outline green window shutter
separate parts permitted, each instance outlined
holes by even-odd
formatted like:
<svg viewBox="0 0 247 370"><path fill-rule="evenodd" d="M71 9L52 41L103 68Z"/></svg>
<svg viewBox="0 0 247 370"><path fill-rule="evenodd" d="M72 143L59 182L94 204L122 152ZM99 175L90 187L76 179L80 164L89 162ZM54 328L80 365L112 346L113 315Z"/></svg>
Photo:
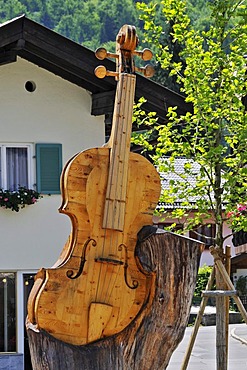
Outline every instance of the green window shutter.
<svg viewBox="0 0 247 370"><path fill-rule="evenodd" d="M60 177L62 169L62 144L36 144L36 167L37 187L37 191L44 194L60 194Z"/></svg>

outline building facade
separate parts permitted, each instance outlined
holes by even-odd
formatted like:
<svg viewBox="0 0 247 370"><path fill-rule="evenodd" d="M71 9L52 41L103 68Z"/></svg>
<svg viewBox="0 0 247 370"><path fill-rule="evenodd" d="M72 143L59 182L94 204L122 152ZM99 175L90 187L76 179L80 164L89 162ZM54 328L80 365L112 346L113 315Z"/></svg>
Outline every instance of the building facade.
<svg viewBox="0 0 247 370"><path fill-rule="evenodd" d="M18 191L19 187L36 190L42 196L38 201L21 209L17 212L5 207L3 203L9 201L5 194L0 200L0 229L1 235L0 256L0 368L27 370L31 369L25 325L27 298L34 280L35 273L42 267L51 267L58 258L71 230L70 218L58 212L62 200L60 192L59 180L62 168L73 155L88 148L102 146L110 130L116 84L115 78L97 79L94 74L94 68L100 64L95 57L94 52L63 37L23 16L0 25L0 108L1 112L0 125L0 189L14 191ZM139 75L137 77L136 100L144 95L147 101L144 108L148 111L157 111L160 120L165 121L167 106L179 106L179 111L186 112L189 108L182 97L161 86ZM115 70L115 63L106 59L103 64L110 70Z"/></svg>
<svg viewBox="0 0 247 370"><path fill-rule="evenodd" d="M9 355L5 355L0 362L9 363L9 369L21 369L23 365L23 357L25 341L24 329L26 300L34 275L40 267L48 267L53 265L58 257L69 235L71 226L69 218L59 213L58 209L61 203L61 196L59 188L59 178L62 167L68 159L78 152L93 146L103 146L105 139L105 129L104 116L91 116L91 98L89 92L22 58L18 57L16 62L1 66L0 70L1 80L1 140L0 144L1 162L1 187L16 190L19 185L39 191L43 196L35 204L29 205L17 212L0 207L1 250L0 267L0 339L0 351ZM47 172L51 171L53 183L46 178L46 174L42 168L45 164ZM33 86L33 92L26 87Z"/></svg>

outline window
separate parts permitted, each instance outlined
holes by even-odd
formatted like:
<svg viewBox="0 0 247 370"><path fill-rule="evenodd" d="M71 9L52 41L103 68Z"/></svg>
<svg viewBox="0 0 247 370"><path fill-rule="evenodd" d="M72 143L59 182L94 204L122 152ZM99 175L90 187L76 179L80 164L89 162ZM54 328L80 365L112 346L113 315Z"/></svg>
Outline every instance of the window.
<svg viewBox="0 0 247 370"><path fill-rule="evenodd" d="M15 285L15 273L0 273L0 352L16 352L16 301L15 290L16 292Z"/></svg>
<svg viewBox="0 0 247 370"><path fill-rule="evenodd" d="M39 193L48 194L60 194L60 176L62 169L62 144L36 144L36 155L33 156L33 144L0 144L0 188L5 190L16 191L20 187L24 187L32 190L36 185L36 189ZM36 159L36 181L34 178L34 173L33 169L35 165L35 157Z"/></svg>
<svg viewBox="0 0 247 370"><path fill-rule="evenodd" d="M30 188L31 174L31 145L9 145L0 145L0 188L12 191L18 190L19 187L25 187Z"/></svg>
<svg viewBox="0 0 247 370"><path fill-rule="evenodd" d="M215 238L216 231L216 227L215 224L206 224L208 225L203 225L194 230L190 231L190 232L189 236L194 239L198 240L204 243L206 247L209 247L215 244L214 238Z"/></svg>

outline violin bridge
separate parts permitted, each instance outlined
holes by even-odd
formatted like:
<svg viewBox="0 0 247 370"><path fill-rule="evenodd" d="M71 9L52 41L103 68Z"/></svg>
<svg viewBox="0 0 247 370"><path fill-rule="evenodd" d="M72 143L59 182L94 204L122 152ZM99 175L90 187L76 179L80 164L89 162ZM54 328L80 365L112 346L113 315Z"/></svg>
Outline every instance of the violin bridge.
<svg viewBox="0 0 247 370"><path fill-rule="evenodd" d="M120 265L124 265L124 262L123 262L119 260L109 258L99 257L100 258L95 258L95 262L105 263L107 264Z"/></svg>

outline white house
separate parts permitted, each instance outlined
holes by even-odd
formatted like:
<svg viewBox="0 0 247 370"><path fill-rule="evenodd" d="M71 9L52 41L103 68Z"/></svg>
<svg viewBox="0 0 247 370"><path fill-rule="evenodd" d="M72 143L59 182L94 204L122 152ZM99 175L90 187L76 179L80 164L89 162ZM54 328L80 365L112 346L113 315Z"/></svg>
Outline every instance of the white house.
<svg viewBox="0 0 247 370"><path fill-rule="evenodd" d="M160 203L158 207L166 212L162 218L155 216L154 219L154 223L160 227L165 228L173 224L176 224L176 229L184 230L189 218L193 218L196 210L196 198L192 196L187 199L190 203L190 207L189 216L183 216L180 220L172 218L172 211L175 209L180 209L184 208L183 203L184 199L180 197L178 192L175 203ZM199 240L205 244L205 249L201 257L200 263L201 267L204 263L209 266L214 264L213 256L210 254L209 247L214 243L214 239L216 232L215 224L213 218L207 219L204 225L198 225L197 233L188 230L185 236ZM188 163L188 159L184 158L176 158L174 162L174 172L161 172L162 186L163 189L168 191L170 186L170 181L179 182L187 176L183 167ZM231 246L231 256L235 256L236 250L232 243L232 231L227 223L224 221L223 226L224 246ZM192 160L190 163L195 174L199 173L200 169L200 165ZM186 181L191 184L192 188L196 183L196 176L189 175L189 177L186 177Z"/></svg>
<svg viewBox="0 0 247 370"><path fill-rule="evenodd" d="M29 205L17 212L0 207L0 231L1 235L0 254L0 368L20 370L29 368L27 342L25 335L26 300L36 272L40 267L50 267L55 263L69 235L71 226L69 218L57 212L61 202L59 179L62 167L75 153L90 147L102 146L110 128L116 82L113 78L97 79L94 74L94 69L99 63L92 51L65 38L25 17L25 15L0 25L0 133L0 188L14 190L20 185L41 192L42 198L35 204ZM182 97L161 86L138 75L137 80L136 99L143 96L147 99L146 110L158 112L159 117L164 120L167 105L179 106L179 111L184 112L189 109ZM115 64L109 60L105 60L104 64L109 70L114 70Z"/></svg>

